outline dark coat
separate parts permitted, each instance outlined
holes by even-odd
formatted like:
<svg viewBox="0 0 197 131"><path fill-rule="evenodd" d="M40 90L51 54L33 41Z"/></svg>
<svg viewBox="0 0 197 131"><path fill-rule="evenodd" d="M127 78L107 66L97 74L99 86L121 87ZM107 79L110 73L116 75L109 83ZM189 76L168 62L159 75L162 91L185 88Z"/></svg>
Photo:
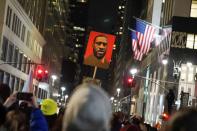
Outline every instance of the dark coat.
<svg viewBox="0 0 197 131"><path fill-rule="evenodd" d="M46 121L40 109L34 109L31 114L30 127L30 131L48 131L48 126Z"/></svg>

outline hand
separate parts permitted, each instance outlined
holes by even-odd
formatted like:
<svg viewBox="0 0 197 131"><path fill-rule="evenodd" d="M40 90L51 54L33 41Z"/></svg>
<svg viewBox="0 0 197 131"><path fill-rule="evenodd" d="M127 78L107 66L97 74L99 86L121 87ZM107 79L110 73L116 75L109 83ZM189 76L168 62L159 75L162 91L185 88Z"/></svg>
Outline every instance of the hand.
<svg viewBox="0 0 197 131"><path fill-rule="evenodd" d="M38 105L36 101L36 97L34 96L32 96L31 99L31 101L24 101L29 104L27 105L30 107L38 108Z"/></svg>
<svg viewBox="0 0 197 131"><path fill-rule="evenodd" d="M12 104L16 102L17 98L17 92L16 92L12 94L11 94L4 103L3 105L7 108L11 106Z"/></svg>

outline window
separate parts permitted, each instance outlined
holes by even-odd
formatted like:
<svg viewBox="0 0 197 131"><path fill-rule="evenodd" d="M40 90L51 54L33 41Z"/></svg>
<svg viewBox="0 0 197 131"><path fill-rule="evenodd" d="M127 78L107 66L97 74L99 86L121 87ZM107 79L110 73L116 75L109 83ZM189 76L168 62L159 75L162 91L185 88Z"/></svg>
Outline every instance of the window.
<svg viewBox="0 0 197 131"><path fill-rule="evenodd" d="M13 53L14 47L14 46L11 42L9 45L8 54L8 56L6 61L8 62L12 62Z"/></svg>
<svg viewBox="0 0 197 131"><path fill-rule="evenodd" d="M13 17L12 28L13 33L15 29L16 18L16 14L14 13Z"/></svg>
<svg viewBox="0 0 197 131"><path fill-rule="evenodd" d="M27 47L29 47L30 41L30 32L28 30L27 35L26 43Z"/></svg>
<svg viewBox="0 0 197 131"><path fill-rule="evenodd" d="M9 73L5 73L4 79L4 83L9 85L10 74Z"/></svg>
<svg viewBox="0 0 197 131"><path fill-rule="evenodd" d="M19 91L19 78L16 78L15 81L16 81L15 84L15 90L18 91Z"/></svg>
<svg viewBox="0 0 197 131"><path fill-rule="evenodd" d="M27 64L26 73L28 74L30 70L30 64ZM30 63L31 61L32 60L28 59L27 62Z"/></svg>
<svg viewBox="0 0 197 131"><path fill-rule="evenodd" d="M38 98L41 98L41 88L38 88Z"/></svg>
<svg viewBox="0 0 197 131"><path fill-rule="evenodd" d="M24 53L22 57L21 67L21 71L24 72L25 72L24 68L25 66L24 61L25 63L25 58Z"/></svg>
<svg viewBox="0 0 197 131"><path fill-rule="evenodd" d="M191 11L190 16L193 17L197 17L197 1L196 0L192 0Z"/></svg>
<svg viewBox="0 0 197 131"><path fill-rule="evenodd" d="M195 49L197 49L197 35L191 34L187 34L187 37L186 48Z"/></svg>
<svg viewBox="0 0 197 131"><path fill-rule="evenodd" d="M194 37L194 35L193 34L189 34L188 33L187 38L186 48L190 48L193 49Z"/></svg>
<svg viewBox="0 0 197 131"><path fill-rule="evenodd" d="M186 78L186 73L181 73L181 81L184 81Z"/></svg>
<svg viewBox="0 0 197 131"><path fill-rule="evenodd" d="M14 89L15 77L14 76L10 75L10 81L9 86L10 86L12 93Z"/></svg>
<svg viewBox="0 0 197 131"><path fill-rule="evenodd" d="M188 76L188 82L193 82L194 78L194 77L193 73L189 73Z"/></svg>
<svg viewBox="0 0 197 131"><path fill-rule="evenodd" d="M16 20L14 32L16 35L18 31L19 20L17 16L16 17Z"/></svg>
<svg viewBox="0 0 197 131"><path fill-rule="evenodd" d="M21 39L24 43L25 34L26 28L24 24L22 27L22 30Z"/></svg>
<svg viewBox="0 0 197 131"><path fill-rule="evenodd" d="M26 63L22 65L24 65L23 71L26 73L26 69L28 65L27 62L27 58L28 57L24 56L24 63Z"/></svg>
<svg viewBox="0 0 197 131"><path fill-rule="evenodd" d="M19 49L17 48L15 48L14 53L14 61L13 59L14 63L14 67L17 67L17 62L19 53Z"/></svg>
<svg viewBox="0 0 197 131"><path fill-rule="evenodd" d="M21 22L19 18L18 21L17 32L16 33L19 38L20 38L21 30Z"/></svg>
<svg viewBox="0 0 197 131"><path fill-rule="evenodd" d="M6 61L6 58L8 46L8 39L5 37L3 37L2 50L1 59L4 61Z"/></svg>
<svg viewBox="0 0 197 131"><path fill-rule="evenodd" d="M8 5L7 11L6 20L6 24L9 28L11 23L12 10Z"/></svg>
<svg viewBox="0 0 197 131"><path fill-rule="evenodd" d="M18 68L20 70L21 70L22 60L23 55L20 51L19 56L17 63L18 62L17 66L18 65L17 69Z"/></svg>

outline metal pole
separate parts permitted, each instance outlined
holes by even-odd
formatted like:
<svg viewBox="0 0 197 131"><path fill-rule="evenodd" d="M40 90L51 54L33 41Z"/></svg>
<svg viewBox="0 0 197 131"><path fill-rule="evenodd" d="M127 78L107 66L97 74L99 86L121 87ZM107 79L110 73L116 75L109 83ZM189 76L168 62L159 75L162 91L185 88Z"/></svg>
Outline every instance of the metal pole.
<svg viewBox="0 0 197 131"><path fill-rule="evenodd" d="M39 63L29 62L25 63L27 62L23 63L13 62L2 62L4 63L0 63L0 65L7 64L26 64L39 65L44 65L46 64Z"/></svg>
<svg viewBox="0 0 197 131"><path fill-rule="evenodd" d="M95 79L96 74L97 70L97 66L95 66L93 75L93 79Z"/></svg>

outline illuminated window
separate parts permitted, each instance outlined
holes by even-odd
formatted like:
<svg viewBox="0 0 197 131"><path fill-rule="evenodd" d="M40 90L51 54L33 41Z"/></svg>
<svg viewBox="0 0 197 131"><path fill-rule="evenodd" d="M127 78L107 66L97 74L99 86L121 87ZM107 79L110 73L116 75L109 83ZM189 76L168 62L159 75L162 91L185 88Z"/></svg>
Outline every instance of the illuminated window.
<svg viewBox="0 0 197 131"><path fill-rule="evenodd" d="M193 72L194 68L192 67L190 67L189 70L191 72Z"/></svg>
<svg viewBox="0 0 197 131"><path fill-rule="evenodd" d="M188 76L188 82L192 82L194 78L193 77L193 73L189 73Z"/></svg>
<svg viewBox="0 0 197 131"><path fill-rule="evenodd" d="M197 1L196 0L192 0L191 11L191 12L190 16L193 17L197 17Z"/></svg>
<svg viewBox="0 0 197 131"><path fill-rule="evenodd" d="M183 82L186 78L186 74L185 73L181 73L181 80L183 80Z"/></svg>
<svg viewBox="0 0 197 131"><path fill-rule="evenodd" d="M197 36L193 34L189 34L188 33L187 38L186 48L195 49L197 49Z"/></svg>
<svg viewBox="0 0 197 131"><path fill-rule="evenodd" d="M194 44L194 49L197 49L197 35L195 35L194 41L195 39Z"/></svg>
<svg viewBox="0 0 197 131"><path fill-rule="evenodd" d="M186 47L189 48L193 49L194 37L194 35L190 34L188 34L187 37L187 42Z"/></svg>
<svg viewBox="0 0 197 131"><path fill-rule="evenodd" d="M186 71L187 67L184 65L182 65L181 70L182 71Z"/></svg>

